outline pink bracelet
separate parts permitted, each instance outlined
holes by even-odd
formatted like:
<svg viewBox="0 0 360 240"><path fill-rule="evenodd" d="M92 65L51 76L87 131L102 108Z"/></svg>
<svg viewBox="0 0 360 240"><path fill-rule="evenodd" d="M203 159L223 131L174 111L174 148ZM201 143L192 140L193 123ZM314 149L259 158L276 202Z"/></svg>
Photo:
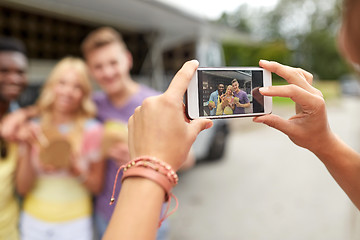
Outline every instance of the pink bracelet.
<svg viewBox="0 0 360 240"><path fill-rule="evenodd" d="M166 193L165 197L165 201L168 201L169 197L169 195L173 186L170 182L167 177L160 173L154 171L153 169L149 168L138 167L134 167L134 168L127 169L123 174L122 179L122 183L126 178L131 177L143 177L151 180L155 182L161 186L165 191Z"/></svg>
<svg viewBox="0 0 360 240"><path fill-rule="evenodd" d="M119 167L114 182L113 191L112 196L110 201L110 205L114 204L115 198L115 191L118 175L123 168L123 172L122 182L129 177L143 177L153 181L162 187L166 192L165 196L165 200L167 203L167 207L165 212L159 223L159 228L162 222L169 216L177 210L178 206L178 201L176 197L171 193L172 188L178 183L178 177L176 173L172 169L170 165L164 162L160 161L153 157L141 156ZM169 210L171 199L172 196L176 200L176 205L174 209L168 214L167 213Z"/></svg>

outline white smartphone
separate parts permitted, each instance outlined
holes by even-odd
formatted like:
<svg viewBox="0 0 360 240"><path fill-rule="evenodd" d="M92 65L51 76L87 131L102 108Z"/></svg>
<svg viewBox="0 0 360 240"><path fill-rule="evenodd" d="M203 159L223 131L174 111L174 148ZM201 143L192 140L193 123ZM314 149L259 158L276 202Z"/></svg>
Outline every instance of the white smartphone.
<svg viewBox="0 0 360 240"><path fill-rule="evenodd" d="M272 113L272 98L261 95L259 91L260 87L272 86L271 72L258 67L226 67L216 68L202 67L197 69L188 87L186 94L186 104L187 114L190 119L205 118L215 119L220 118L226 118L243 117L264 115Z"/></svg>

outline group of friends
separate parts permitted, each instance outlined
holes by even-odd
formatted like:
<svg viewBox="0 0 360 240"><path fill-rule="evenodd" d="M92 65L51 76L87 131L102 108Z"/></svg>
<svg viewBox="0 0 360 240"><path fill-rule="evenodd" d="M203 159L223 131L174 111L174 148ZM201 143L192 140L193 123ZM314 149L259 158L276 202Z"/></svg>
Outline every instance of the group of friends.
<svg viewBox="0 0 360 240"><path fill-rule="evenodd" d="M211 93L209 98L208 105L210 112L210 116L220 115L243 114L245 113L245 108L249 108L251 104L245 91L241 90L239 87L239 83L237 79L233 79L231 82L231 85L228 85L225 91L225 87L223 83L218 84L217 88L218 89Z"/></svg>
<svg viewBox="0 0 360 240"><path fill-rule="evenodd" d="M27 85L28 60L25 47L19 39L0 37L0 128L1 132L0 183L0 239L40 239L99 239L103 236L114 210L114 205L109 206L114 180L118 167L130 160L127 137L127 132L123 133L126 137L108 146L103 146L106 135L106 122L115 122L124 125L123 129L127 129L127 122L129 118L145 98L161 94L155 90L134 81L129 73L132 67L132 56L118 32L110 27L102 27L88 34L81 46L83 57L65 57L56 64L45 83L35 105L24 108L20 108L16 101ZM158 231L158 239L166 239L168 224L166 221ZM96 81L102 91L92 92L90 76ZM118 182L115 192L118 196L122 184Z"/></svg>

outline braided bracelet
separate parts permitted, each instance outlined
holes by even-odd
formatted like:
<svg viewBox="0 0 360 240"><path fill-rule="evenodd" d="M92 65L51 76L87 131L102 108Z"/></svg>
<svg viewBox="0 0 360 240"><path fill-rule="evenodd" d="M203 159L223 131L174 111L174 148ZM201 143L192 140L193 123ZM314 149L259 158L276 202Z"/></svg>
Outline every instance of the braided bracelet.
<svg viewBox="0 0 360 240"><path fill-rule="evenodd" d="M114 182L113 191L110 203L111 206L115 200L114 196L118 175L122 169L123 171L122 183L127 177L143 177L153 181L162 187L166 191L165 198L165 202L167 202L167 207L165 212L163 216L160 220L159 227L160 227L162 222L169 216L176 211L178 205L178 201L176 197L171 193L171 189L178 183L178 177L176 173L172 170L171 166L164 162L160 161L153 157L141 156L119 167ZM174 209L168 214L167 213L170 207L171 197L175 198L176 205Z"/></svg>

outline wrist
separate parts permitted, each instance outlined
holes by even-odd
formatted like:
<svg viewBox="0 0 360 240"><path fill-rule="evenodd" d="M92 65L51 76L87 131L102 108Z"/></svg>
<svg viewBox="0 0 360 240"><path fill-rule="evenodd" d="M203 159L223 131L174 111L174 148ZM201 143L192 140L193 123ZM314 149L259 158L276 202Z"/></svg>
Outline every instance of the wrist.
<svg viewBox="0 0 360 240"><path fill-rule="evenodd" d="M156 232L158 227L158 222L162 211L164 191L161 187L152 181L141 177L132 177L124 180L118 199L119 204L116 207L106 232L103 239L115 239L116 234L112 233L110 229L116 229L116 233L120 233L118 239L149 239L149 236L156 236ZM129 231L129 229L133 229L133 231Z"/></svg>
<svg viewBox="0 0 360 240"><path fill-rule="evenodd" d="M164 215L161 217L159 227L163 221L177 209L178 203L177 198L173 195L171 191L174 186L178 183L178 177L176 173L169 164L161 161L154 157L145 156L141 156L123 165L119 168L115 178L112 196L110 200L110 206L115 202L114 196L118 175L122 169L123 171L123 175L121 180L123 183L127 181L127 185L137 183L141 183L147 186L152 189L158 189L157 193L158 192L163 199L156 199L161 202L167 202L168 207ZM168 212L172 196L176 202L176 208L169 213ZM149 190L145 187L144 191L148 192ZM129 181L129 179L133 179L133 181Z"/></svg>
<svg viewBox="0 0 360 240"><path fill-rule="evenodd" d="M135 194L143 195L147 197L152 196L160 201L162 201L165 194L166 194L165 189L161 187L161 186L150 179L142 177L129 177L122 180L122 191L124 188L124 192L134 191L132 190L136 189L136 193ZM152 193L150 194L147 193Z"/></svg>
<svg viewBox="0 0 360 240"><path fill-rule="evenodd" d="M171 196L171 191L174 186L178 183L178 177L176 173L169 164L161 161L154 157L145 156L141 156L129 162L121 167L119 169L123 168L123 173L122 180L123 182L126 178L133 177L142 177L152 181L162 187L166 193L165 197L165 201L169 201L169 196Z"/></svg>
<svg viewBox="0 0 360 240"><path fill-rule="evenodd" d="M336 149L339 144L339 139L333 132L329 131L329 132L325 137L319 138L318 143L313 145L315 146L311 148L308 149L311 151L320 159L324 158L325 157L333 155L333 152L337 150Z"/></svg>

